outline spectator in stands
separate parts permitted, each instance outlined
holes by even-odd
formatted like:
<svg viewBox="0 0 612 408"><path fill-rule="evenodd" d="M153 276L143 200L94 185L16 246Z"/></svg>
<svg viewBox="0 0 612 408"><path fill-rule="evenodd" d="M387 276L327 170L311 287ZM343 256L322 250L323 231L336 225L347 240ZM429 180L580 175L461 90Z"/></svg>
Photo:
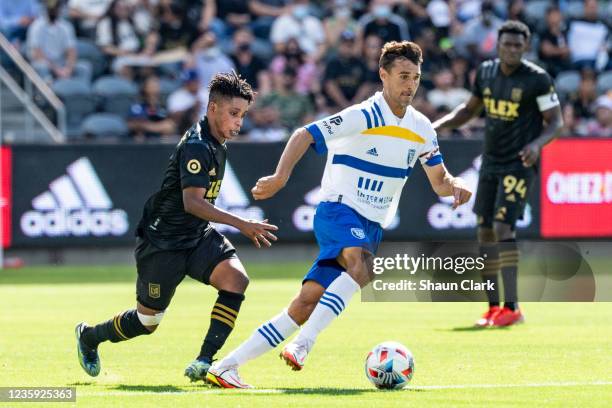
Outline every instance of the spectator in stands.
<svg viewBox="0 0 612 408"><path fill-rule="evenodd" d="M421 30L427 27L433 28L432 23L433 22L428 13L428 6L431 1L429 0L394 0L391 2L397 4L397 14L407 22L409 22L408 26L409 36L411 38L415 38L420 34Z"/></svg>
<svg viewBox="0 0 612 408"><path fill-rule="evenodd" d="M606 137L612 137L612 98L609 94L605 94L598 97L594 105L594 119L589 120L587 121L583 132L585 136Z"/></svg>
<svg viewBox="0 0 612 408"><path fill-rule="evenodd" d="M216 35L211 31L206 31L193 45L194 52L192 61L188 64L190 68L195 68L198 72L201 88L207 89L208 85L215 74L219 72L227 72L234 69L234 65L231 59L223 53L217 42Z"/></svg>
<svg viewBox="0 0 612 408"><path fill-rule="evenodd" d="M497 31L503 22L494 14L494 3L490 0L484 0L481 5L481 15L469 21L465 26L464 31L458 40L461 45L465 46L466 50L462 50L463 54L467 50L467 57L471 57L477 63L488 58L492 58L496 56Z"/></svg>
<svg viewBox="0 0 612 408"><path fill-rule="evenodd" d="M325 34L323 25L317 17L310 15L309 4L309 0L294 0L291 7L286 8L286 11L275 20L271 27L270 40L278 53L285 52L284 47L288 40L294 38L299 42L300 47L308 56L314 60L319 60L325 52Z"/></svg>
<svg viewBox="0 0 612 408"><path fill-rule="evenodd" d="M407 25L405 21L401 16L394 14L388 1L384 0L373 0L370 7L370 12L362 16L358 22L360 28L358 32L358 40L360 44L363 39L372 34L381 38L383 42L409 40L409 35Z"/></svg>
<svg viewBox="0 0 612 408"><path fill-rule="evenodd" d="M249 9L254 20L251 25L255 35L257 38L269 40L270 36L271 28L275 20L282 15L290 12L292 0L248 0Z"/></svg>
<svg viewBox="0 0 612 408"><path fill-rule="evenodd" d="M443 67L448 67L450 63L448 56L440 47L433 29L429 27L422 29L415 41L420 47L423 55L423 62L421 65L421 70L422 74L421 81L422 85L429 88L432 86L432 73L439 70Z"/></svg>
<svg viewBox="0 0 612 408"><path fill-rule="evenodd" d="M176 135L176 125L173 120L169 117L167 112L161 104L160 99L160 88L159 79L155 76L149 76L144 80L141 91L142 102L135 104L131 107L128 119L128 126L133 135L135 140L140 141L153 137L167 137Z"/></svg>
<svg viewBox="0 0 612 408"><path fill-rule="evenodd" d="M257 91L259 95L267 94L271 89L271 79L267 69L266 63L259 57L254 54L252 49L254 40L252 31L247 27L238 28L234 33L233 40L234 49L231 58L233 63L236 68L236 72L243 78Z"/></svg>
<svg viewBox="0 0 612 408"><path fill-rule="evenodd" d="M546 16L546 28L540 35L540 40L538 54L539 60L544 64L547 71L555 78L559 72L570 69L570 50L567 44L567 38L563 26L563 17L558 6L552 6L547 9Z"/></svg>
<svg viewBox="0 0 612 408"><path fill-rule="evenodd" d="M204 114L205 115L208 102L208 92L200 87L200 83L197 71L193 69L187 69L182 72L181 79L183 83L182 87L178 89L169 95L167 103L167 107L171 118L177 126L179 134L183 133Z"/></svg>
<svg viewBox="0 0 612 408"><path fill-rule="evenodd" d="M94 38L96 34L96 26L98 22L108 11L113 0L68 0L68 14L75 26L76 31L79 37Z"/></svg>
<svg viewBox="0 0 612 408"><path fill-rule="evenodd" d="M157 51L162 51L177 52L177 50L182 50L186 51L192 48L201 33L198 26L194 23L193 19L188 18L186 6L179 2L172 0L160 0L156 10L157 25L153 28L154 38L152 41L156 44Z"/></svg>
<svg viewBox="0 0 612 408"><path fill-rule="evenodd" d="M453 87L454 79L451 69L445 68L434 74L433 81L435 88L427 93L427 99L435 109L439 110L442 108L446 108L447 113L451 111L463 102L467 102L471 95L471 92L464 88Z"/></svg>
<svg viewBox="0 0 612 408"><path fill-rule="evenodd" d="M249 0L204 0L205 7L212 8L213 12L210 14L214 15L209 24L205 28L212 30L220 41L225 41L231 38L235 30L250 24L252 20L249 8Z"/></svg>
<svg viewBox="0 0 612 408"><path fill-rule="evenodd" d="M351 32L345 31L341 36L340 42L337 55L329 60L326 67L323 81L325 93L328 99L328 104L336 110L340 110L350 105L362 101L356 99L359 89L365 78L365 67L360 58L355 57L354 50L355 35Z"/></svg>
<svg viewBox="0 0 612 408"><path fill-rule="evenodd" d="M293 85L296 79L296 72L294 68L287 66L284 71L282 77L282 81L278 81L274 90L268 94L258 99L256 107L266 108L271 106L279 112L280 116L280 123L289 131L290 131L313 120L314 107L309 97L299 94L293 89Z"/></svg>
<svg viewBox="0 0 612 408"><path fill-rule="evenodd" d="M470 65L468 60L464 57L456 55L451 57L450 69L453 74L454 82L455 87L463 88L471 90L470 71Z"/></svg>
<svg viewBox="0 0 612 408"><path fill-rule="evenodd" d="M334 0L331 15L323 20L326 40L326 46L328 53L332 53L336 51L338 45L340 40L340 35L345 31L349 31L356 32L358 28L357 22L352 15L352 9L349 0Z"/></svg>
<svg viewBox="0 0 612 408"><path fill-rule="evenodd" d="M69 22L60 17L61 4L59 0L45 0L45 12L30 25L27 35L27 45L29 57L32 64L41 77L50 82L55 78L67 78L76 76L90 83L92 69L90 63L83 61L77 62L76 38L73 27Z"/></svg>
<svg viewBox="0 0 612 408"><path fill-rule="evenodd" d="M19 44L25 40L28 28L33 21L39 16L39 6L37 0L2 0L0 3L0 32L10 41Z"/></svg>
<svg viewBox="0 0 612 408"><path fill-rule="evenodd" d="M436 37L440 39L449 37L451 25L454 17L451 9L451 5L445 0L434 0L428 2L426 9L429 19L435 28L436 32Z"/></svg>
<svg viewBox="0 0 612 408"><path fill-rule="evenodd" d="M138 31L134 22L131 16L131 10L126 0L113 0L104 16L98 23L96 29L96 43L107 56L113 59L112 67L114 72L129 78L133 77L130 66L130 62L141 53L145 55L152 55L154 52L154 39L151 35L146 37L149 41L143 50L141 46L143 38Z"/></svg>
<svg viewBox="0 0 612 408"><path fill-rule="evenodd" d="M298 93L305 94L312 92L316 92L320 84L320 80L317 67L313 61L309 59L301 49L296 38L290 38L282 48L284 49L283 53L275 56L270 65L270 71L272 75L272 84L282 80L282 75L286 66L292 67L297 73L296 81L294 88Z"/></svg>
<svg viewBox="0 0 612 408"><path fill-rule="evenodd" d="M574 115L578 120L592 118L592 113L591 108L597 96L596 85L596 76L594 72L590 70L583 70L581 74L581 80L577 92L572 95L570 95L569 100L573 107Z"/></svg>
<svg viewBox="0 0 612 408"><path fill-rule="evenodd" d="M365 38L361 57L363 58L365 68L364 79L354 99L357 100L363 100L374 94L377 91L382 90L382 83L379 74L379 61L383 44L381 39L375 35L370 35Z"/></svg>
<svg viewBox="0 0 612 408"><path fill-rule="evenodd" d="M272 106L253 108L249 113L252 124L252 128L248 132L246 137L242 140L252 142L276 142L286 140L289 134L286 128L281 125L280 120L280 112Z"/></svg>
<svg viewBox="0 0 612 408"><path fill-rule="evenodd" d="M584 0L584 15L582 19L578 19L570 22L567 36L572 62L576 70L586 68L600 70L606 69L609 62L608 45L609 28L598 16L598 4L597 0Z"/></svg>

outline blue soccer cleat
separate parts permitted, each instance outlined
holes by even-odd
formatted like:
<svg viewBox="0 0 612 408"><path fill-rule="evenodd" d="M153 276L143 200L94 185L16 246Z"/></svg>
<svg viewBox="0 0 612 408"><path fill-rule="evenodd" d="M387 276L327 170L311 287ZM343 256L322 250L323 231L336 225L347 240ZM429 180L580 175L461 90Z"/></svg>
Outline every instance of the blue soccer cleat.
<svg viewBox="0 0 612 408"><path fill-rule="evenodd" d="M189 365L184 371L184 375L188 377L191 382L203 381L206 382L206 376L208 371L211 366L211 362L197 359L192 362Z"/></svg>
<svg viewBox="0 0 612 408"><path fill-rule="evenodd" d="M84 330L89 327L85 322L80 322L75 329L75 334L77 341L77 350L79 362L81 366L87 374L93 377L97 376L100 372L101 366L97 348L93 349L89 347L81 340L81 336Z"/></svg>

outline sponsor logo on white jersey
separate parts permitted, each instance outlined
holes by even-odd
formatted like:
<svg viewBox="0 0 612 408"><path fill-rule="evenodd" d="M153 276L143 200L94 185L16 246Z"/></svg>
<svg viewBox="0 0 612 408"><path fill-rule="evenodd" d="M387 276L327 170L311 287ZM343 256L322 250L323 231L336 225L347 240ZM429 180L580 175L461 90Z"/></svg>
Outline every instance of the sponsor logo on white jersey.
<svg viewBox="0 0 612 408"><path fill-rule="evenodd" d="M97 237L125 235L130 227L126 210L114 208L113 203L98 176L90 161L87 157L82 157L67 167L67 174L58 177L49 184L49 190L42 193L32 200L33 210L26 212L21 216L20 225L22 232L28 237L59 237L74 236L78 237L93 236Z"/></svg>

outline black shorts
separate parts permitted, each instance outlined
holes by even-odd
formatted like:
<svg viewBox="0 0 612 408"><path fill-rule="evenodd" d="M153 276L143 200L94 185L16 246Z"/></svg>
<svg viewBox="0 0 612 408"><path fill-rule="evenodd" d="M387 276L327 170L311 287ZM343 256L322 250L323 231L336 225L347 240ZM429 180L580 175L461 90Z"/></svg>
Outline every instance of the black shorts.
<svg viewBox="0 0 612 408"><path fill-rule="evenodd" d="M138 276L136 285L137 301L144 306L157 310L164 310L168 307L177 287L186 275L205 284L209 284L209 279L212 272L219 263L230 258L236 258L236 250L227 238L213 228L209 228L196 247L176 250L163 250L156 247L144 238L137 238L137 246L135 252Z"/></svg>
<svg viewBox="0 0 612 408"><path fill-rule="evenodd" d="M490 170L485 168L481 168L479 178L476 198L474 206L474 211L478 217L478 225L484 227L491 228L494 221L500 222L511 225L513 230L517 220L522 219L523 214L536 173L533 167L527 168L515 168Z"/></svg>

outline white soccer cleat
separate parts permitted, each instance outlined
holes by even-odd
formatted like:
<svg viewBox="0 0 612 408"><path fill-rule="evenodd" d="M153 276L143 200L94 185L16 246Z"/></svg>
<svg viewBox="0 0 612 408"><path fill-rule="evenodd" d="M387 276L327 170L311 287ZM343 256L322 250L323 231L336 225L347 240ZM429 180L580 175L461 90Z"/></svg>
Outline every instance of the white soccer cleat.
<svg viewBox="0 0 612 408"><path fill-rule="evenodd" d="M307 358L308 352L306 346L300 344L294 343L288 343L283 349L280 354L280 358L284 360L294 371L299 371L304 367L306 356Z"/></svg>
<svg viewBox="0 0 612 408"><path fill-rule="evenodd" d="M222 388L236 388L249 389L254 387L243 382L240 377L238 373L237 366L233 366L228 368L219 368L214 365L208 369L206 376L206 382L214 386Z"/></svg>

